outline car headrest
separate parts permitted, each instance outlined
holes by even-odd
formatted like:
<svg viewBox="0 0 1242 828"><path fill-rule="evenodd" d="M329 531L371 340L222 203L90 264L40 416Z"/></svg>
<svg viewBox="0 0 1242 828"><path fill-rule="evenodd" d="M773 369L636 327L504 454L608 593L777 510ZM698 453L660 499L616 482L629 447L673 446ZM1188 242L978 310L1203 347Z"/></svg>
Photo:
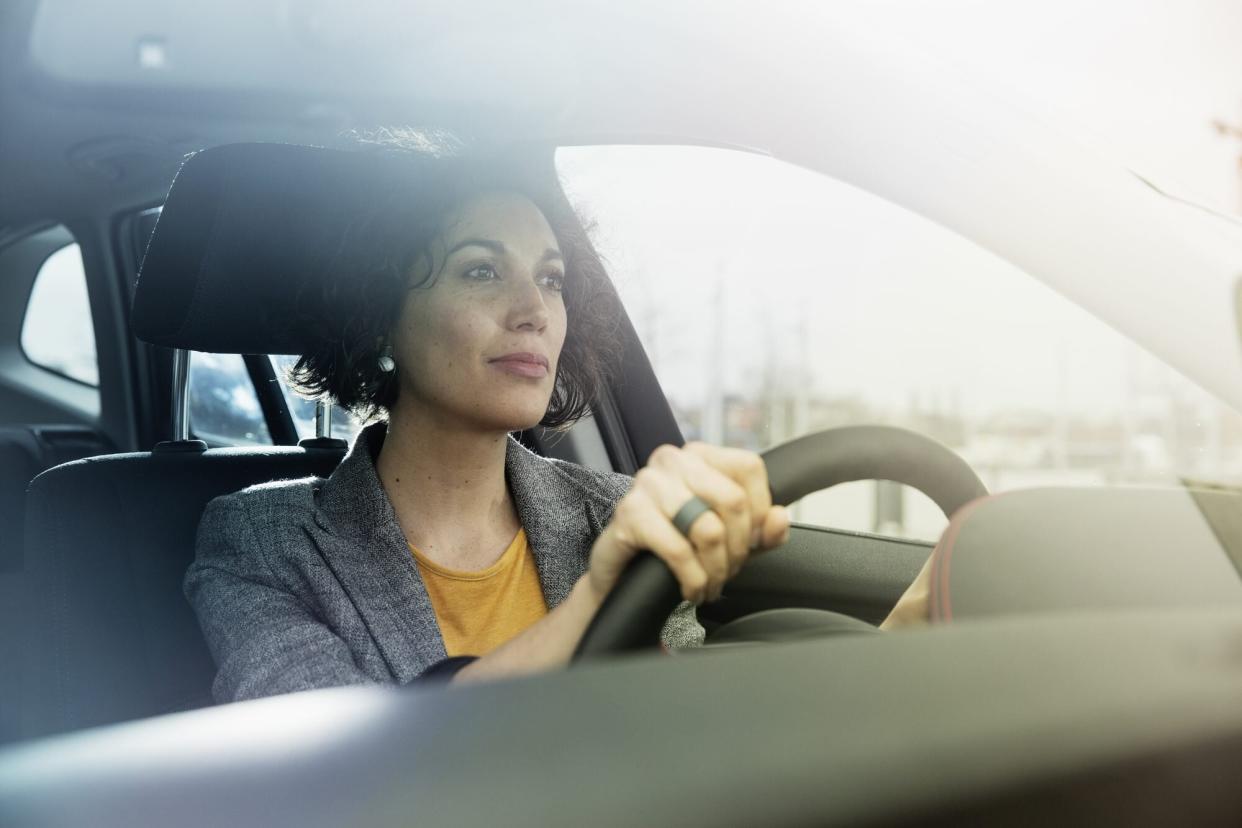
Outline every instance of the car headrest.
<svg viewBox="0 0 1242 828"><path fill-rule="evenodd" d="M209 352L301 354L307 333L300 331L293 314L293 294L300 280L317 276L340 243L352 217L402 174L403 161L388 154L355 152L293 145L252 143L219 146L191 155L176 176L142 262L134 294L132 325L135 336L151 344Z"/></svg>

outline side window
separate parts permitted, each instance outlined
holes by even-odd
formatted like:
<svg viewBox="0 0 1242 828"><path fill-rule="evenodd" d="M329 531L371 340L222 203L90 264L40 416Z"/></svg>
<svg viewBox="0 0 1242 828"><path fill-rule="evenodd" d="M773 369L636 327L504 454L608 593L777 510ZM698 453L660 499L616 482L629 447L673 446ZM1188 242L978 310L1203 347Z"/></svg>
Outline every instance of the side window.
<svg viewBox="0 0 1242 828"><path fill-rule="evenodd" d="M22 323L20 346L27 359L37 366L91 386L98 387L99 377L94 332L81 253L78 244L69 244L53 253L42 265L36 277Z"/></svg>
<svg viewBox="0 0 1242 828"><path fill-rule="evenodd" d="M1182 479L1225 480L1242 476L1242 416L1075 304L1025 273L947 229L859 189L772 158L728 150L692 147L583 147L558 150L557 167L570 198L596 230L593 236L687 439L762 450L815 430L850 424L892 424L934 437L966 458L992 492L1036 486L1177 485ZM866 480L805 497L792 512L802 522L923 539L937 538L947 521L930 499L912 489Z"/></svg>
<svg viewBox="0 0 1242 828"><path fill-rule="evenodd" d="M270 445L272 441L261 407L242 356L235 354L218 354L193 352L190 359L189 386L189 411L191 431L193 435L210 443L228 445Z"/></svg>
<svg viewBox="0 0 1242 828"><path fill-rule="evenodd" d="M274 355L270 358L300 440L315 437L315 422L316 402L301 396L290 386L287 376L288 371L297 361L297 356ZM350 413L336 405L332 413L331 436L351 442L363 426Z"/></svg>

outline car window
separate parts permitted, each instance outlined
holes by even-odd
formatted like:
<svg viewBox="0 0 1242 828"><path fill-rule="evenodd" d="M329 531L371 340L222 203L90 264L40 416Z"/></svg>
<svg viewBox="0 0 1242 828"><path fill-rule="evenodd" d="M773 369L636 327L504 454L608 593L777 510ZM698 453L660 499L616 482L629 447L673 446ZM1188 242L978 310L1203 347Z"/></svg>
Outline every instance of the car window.
<svg viewBox="0 0 1242 828"><path fill-rule="evenodd" d="M195 436L208 442L230 445L269 445L273 442L250 376L241 355L231 354L214 354L194 352L191 359L190 378L190 408L191 428ZM291 356L271 356L271 361L299 439L313 438L315 434L315 402L300 396L290 387L285 370L297 360ZM332 436L352 442L362 425L345 410L336 405L333 412Z"/></svg>
<svg viewBox="0 0 1242 828"><path fill-rule="evenodd" d="M271 361L296 428L299 439L315 438L315 417L316 405L315 401L301 396L290 386L287 375L288 371L297 360L297 356L273 355ZM332 415L331 436L351 442L363 425L348 412L339 406L334 406Z"/></svg>
<svg viewBox="0 0 1242 828"><path fill-rule="evenodd" d="M99 378L94 331L81 252L78 244L68 244L50 255L42 265L35 279L22 323L20 342L23 353L34 365L98 388Z"/></svg>
<svg viewBox="0 0 1242 828"><path fill-rule="evenodd" d="M971 464L992 492L1044 485L1168 484L1189 478L1216 480L1242 477L1242 417L1084 310L1008 263L934 223L842 182L763 156L724 149L684 147L562 148L556 159L567 193L594 227L594 237L687 438L761 450L812 431L848 424L885 423L909 428L947 444ZM934 540L947 522L927 496L895 485L859 481L807 497L792 510L799 521Z"/></svg>
<svg viewBox="0 0 1242 828"><path fill-rule="evenodd" d="M190 358L189 381L189 411L191 432L196 437L213 444L230 445L270 445L272 441L253 383L241 355L193 352Z"/></svg>

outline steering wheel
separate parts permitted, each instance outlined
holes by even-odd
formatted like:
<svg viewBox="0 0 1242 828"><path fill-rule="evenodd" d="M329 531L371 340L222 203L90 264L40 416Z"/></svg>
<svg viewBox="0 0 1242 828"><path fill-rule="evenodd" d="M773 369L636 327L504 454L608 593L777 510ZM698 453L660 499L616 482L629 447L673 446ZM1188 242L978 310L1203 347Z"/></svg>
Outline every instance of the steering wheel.
<svg viewBox="0 0 1242 828"><path fill-rule="evenodd" d="M938 441L905 429L888 426L849 426L816 432L779 445L763 453L774 504L789 505L808 494L843 483L859 480L889 480L910 486L929 496L948 517L967 502L987 494L985 486L965 461ZM603 655L650 648L658 639L668 615L682 599L676 578L658 557L644 551L631 560L591 622L575 650L573 661Z"/></svg>

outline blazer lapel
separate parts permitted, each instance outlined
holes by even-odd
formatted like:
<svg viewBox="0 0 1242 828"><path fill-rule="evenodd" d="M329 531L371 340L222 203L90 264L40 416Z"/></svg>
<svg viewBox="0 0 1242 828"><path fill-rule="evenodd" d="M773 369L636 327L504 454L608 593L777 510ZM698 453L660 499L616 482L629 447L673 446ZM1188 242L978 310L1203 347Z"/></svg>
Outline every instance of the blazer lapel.
<svg viewBox="0 0 1242 828"><path fill-rule="evenodd" d="M615 503L579 483L557 468L554 463L535 454L510 437L506 457L506 476L520 521L525 530L538 571L543 592L549 609L559 605L568 595L577 579L587 570L591 546L602 529L602 518L611 513Z"/></svg>
<svg viewBox="0 0 1242 828"><path fill-rule="evenodd" d="M387 426L383 422L364 429L340 465L322 486L313 526L309 530L324 559L349 596L397 681L404 684L446 655L433 608L392 507L375 471L372 451L377 453Z"/></svg>

